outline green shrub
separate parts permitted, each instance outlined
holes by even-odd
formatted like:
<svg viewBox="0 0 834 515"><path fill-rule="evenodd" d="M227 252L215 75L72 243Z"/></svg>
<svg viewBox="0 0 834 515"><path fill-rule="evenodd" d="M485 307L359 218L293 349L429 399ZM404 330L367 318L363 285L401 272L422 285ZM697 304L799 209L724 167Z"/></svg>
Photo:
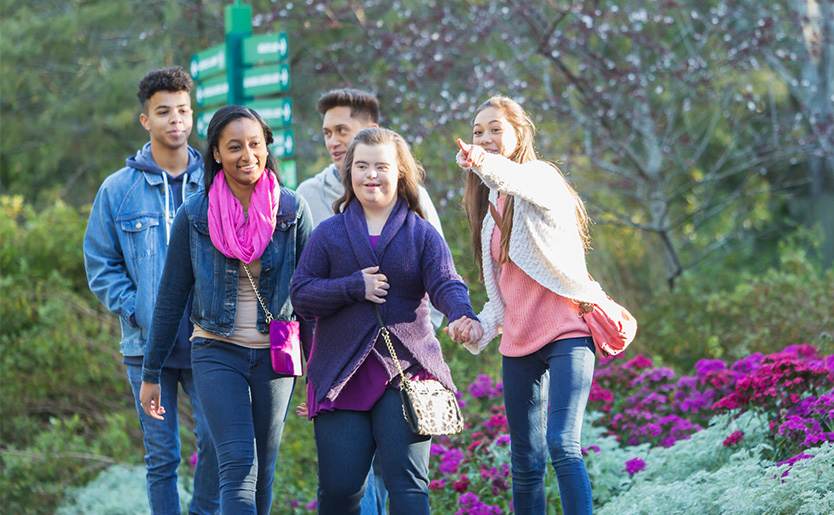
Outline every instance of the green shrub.
<svg viewBox="0 0 834 515"><path fill-rule="evenodd" d="M633 311L641 324L633 346L640 352L672 364L681 369L690 369L698 359L711 358L735 361L755 352L767 354L781 350L786 344L807 343L815 345L824 354L831 354L834 349L834 269L825 270L793 239L780 246L780 264L761 273L740 272L734 285L713 281L711 276L689 274L683 277L675 290L655 297L651 302Z"/></svg>

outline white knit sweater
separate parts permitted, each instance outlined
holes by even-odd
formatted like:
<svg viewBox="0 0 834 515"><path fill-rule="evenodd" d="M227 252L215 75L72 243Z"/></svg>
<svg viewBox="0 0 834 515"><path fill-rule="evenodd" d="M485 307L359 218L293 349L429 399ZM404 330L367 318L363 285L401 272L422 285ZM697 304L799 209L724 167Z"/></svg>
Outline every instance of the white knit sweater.
<svg viewBox="0 0 834 515"><path fill-rule="evenodd" d="M499 192L515 197L513 221L510 239L509 258L524 272L547 289L562 296L582 302L598 303L606 296L598 283L591 280L587 271L584 250L577 226L575 202L563 177L552 165L541 161L530 161L522 165L496 154L487 154L481 166L471 168L490 189L489 200L495 206ZM483 271L488 300L478 317L484 329L484 336L480 341L467 344L467 349L474 354L480 353L500 332L504 322L505 304L498 287L500 265L492 259L490 251L491 237L495 223L488 211L482 223L481 239Z"/></svg>

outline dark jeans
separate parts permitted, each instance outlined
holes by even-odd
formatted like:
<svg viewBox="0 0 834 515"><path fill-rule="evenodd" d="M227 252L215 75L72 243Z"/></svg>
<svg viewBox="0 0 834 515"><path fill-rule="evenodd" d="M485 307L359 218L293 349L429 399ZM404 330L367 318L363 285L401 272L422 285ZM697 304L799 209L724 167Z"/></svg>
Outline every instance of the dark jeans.
<svg viewBox="0 0 834 515"><path fill-rule="evenodd" d="M385 484L389 494L389 506L391 514L429 514L428 482L428 471L431 437L414 434L409 428L403 416L401 399L397 390L389 388L370 411L336 410L319 414L314 419L315 436L317 449L319 485L318 494L318 514L323 515L360 515L360 502L364 493L374 453L380 461Z"/></svg>
<svg viewBox="0 0 834 515"><path fill-rule="evenodd" d="M200 403L195 391L192 370L186 369L163 368L160 377L162 395L161 404L167 409L162 421L147 416L138 399L141 385L142 367L137 365L127 365L127 376L133 392L146 452L145 459L149 506L152 514L180 514L180 505L177 483L177 469L181 461L181 447L179 435L178 405L177 400L180 385L189 398L193 411L198 458L194 473L194 489L189 514L213 514L218 512L218 472L217 459Z"/></svg>
<svg viewBox="0 0 834 515"><path fill-rule="evenodd" d="M192 365L196 386L216 449L219 464L221 512L225 514L266 514L270 512L275 467L286 416L296 378L278 375L272 369L269 349L251 349L215 340L197 338L192 343Z"/></svg>
<svg viewBox="0 0 834 515"><path fill-rule="evenodd" d="M506 414L511 435L513 504L516 515L545 514L545 470L548 450L557 476L563 512L567 515L592 513L592 500L590 483L581 453L580 436L583 417L592 383L595 357L593 341L589 337L558 340L527 356L503 358L503 385Z"/></svg>

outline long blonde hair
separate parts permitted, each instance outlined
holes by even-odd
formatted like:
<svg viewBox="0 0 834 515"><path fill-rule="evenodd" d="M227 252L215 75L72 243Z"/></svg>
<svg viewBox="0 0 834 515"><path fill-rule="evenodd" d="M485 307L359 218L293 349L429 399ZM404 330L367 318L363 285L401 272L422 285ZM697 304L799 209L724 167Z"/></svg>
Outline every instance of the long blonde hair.
<svg viewBox="0 0 834 515"><path fill-rule="evenodd" d="M425 174L423 167L416 161L404 139L397 133L388 129L375 127L362 130L355 137L345 154L340 171L340 176L344 190L343 195L333 203L333 209L336 214L343 212L351 201L356 195L353 189L351 174L356 148L359 144L372 145L393 145L396 151L398 172L397 195L405 200L409 209L413 211L420 217L426 219L419 201L419 186L423 181Z"/></svg>
<svg viewBox="0 0 834 515"><path fill-rule="evenodd" d="M518 142L509 159L517 163L524 163L538 159L534 147L535 126L529 116L517 102L506 96L497 95L490 98L478 107L473 116L473 120L483 110L490 107L503 111L505 117L514 129ZM479 277L483 281L483 262L481 256L481 233L483 221L489 208L489 189L483 182L479 176L473 173L467 173L463 201L471 232L475 259L479 269ZM514 213L514 197L509 196L505 202L499 226L501 235L499 245L500 263L509 262L509 246ZM578 232L586 250L590 247L589 226L589 219L584 203L574 189L565 181L569 191L574 198ZM550 163L563 178L562 172L554 165Z"/></svg>

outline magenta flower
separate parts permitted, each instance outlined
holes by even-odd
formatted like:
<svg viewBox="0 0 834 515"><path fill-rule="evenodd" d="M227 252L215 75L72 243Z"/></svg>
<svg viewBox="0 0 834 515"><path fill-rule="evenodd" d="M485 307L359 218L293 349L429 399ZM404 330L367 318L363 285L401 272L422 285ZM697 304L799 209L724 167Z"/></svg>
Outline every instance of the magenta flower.
<svg viewBox="0 0 834 515"><path fill-rule="evenodd" d="M317 500L313 500L305 506L305 509L308 511L315 511L317 507Z"/></svg>
<svg viewBox="0 0 834 515"><path fill-rule="evenodd" d="M453 484L453 489L457 492L461 492L459 493L465 492L468 488L470 482L466 474L461 474L459 481L455 481Z"/></svg>
<svg viewBox="0 0 834 515"><path fill-rule="evenodd" d="M641 459L640 460L639 456L625 462L625 468L621 470L627 472L630 477L637 473L637 472L645 470L646 463Z"/></svg>
<svg viewBox="0 0 834 515"><path fill-rule="evenodd" d="M736 430L729 436L724 440L722 446L727 447L732 446L743 441L743 437L744 433L740 430Z"/></svg>
<svg viewBox="0 0 834 515"><path fill-rule="evenodd" d="M476 380L470 385L468 389L473 398L483 398L494 397L496 392L492 385L492 379L490 376L481 374L477 376Z"/></svg>
<svg viewBox="0 0 834 515"><path fill-rule="evenodd" d="M195 468L198 460L198 452L197 454L196 452L192 454L190 460L190 466Z"/></svg>
<svg viewBox="0 0 834 515"><path fill-rule="evenodd" d="M439 471L444 474L452 474L457 473L460 464L464 457L464 453L458 449L448 449L442 456L439 467Z"/></svg>
<svg viewBox="0 0 834 515"><path fill-rule="evenodd" d="M446 480L444 479L440 479L438 480L434 480L430 481L429 488L429 490L436 490L441 489L445 486Z"/></svg>

